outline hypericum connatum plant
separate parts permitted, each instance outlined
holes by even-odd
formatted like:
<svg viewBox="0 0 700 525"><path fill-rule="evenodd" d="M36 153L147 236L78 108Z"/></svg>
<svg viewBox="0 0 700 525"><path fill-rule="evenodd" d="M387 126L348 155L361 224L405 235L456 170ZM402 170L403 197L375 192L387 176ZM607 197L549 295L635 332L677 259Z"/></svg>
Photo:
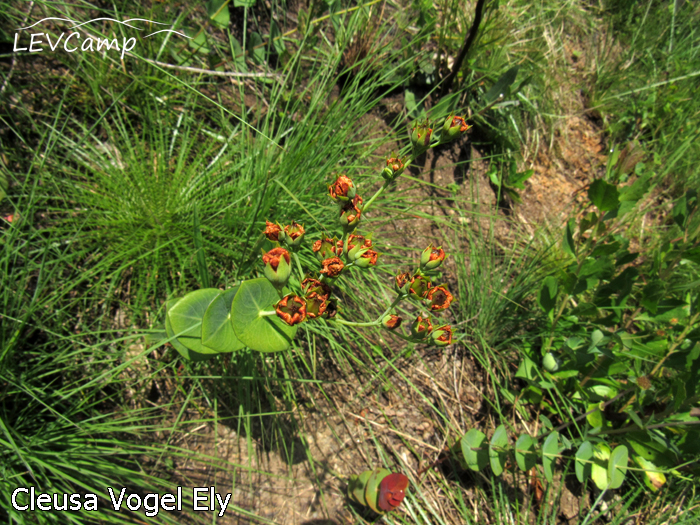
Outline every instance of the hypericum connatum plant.
<svg viewBox="0 0 700 525"><path fill-rule="evenodd" d="M322 322L364 327L381 326L406 341L446 346L452 342L452 328L432 316L450 307L454 299L445 284L435 283L447 254L442 248L430 245L422 252L418 267L396 275L394 281L396 297L373 322L356 322L346 319L338 309L333 285L355 271L370 271L379 264L380 258L372 239L361 232L361 221L375 201L403 172L413 159L428 149L461 137L470 128L463 117L450 115L445 121L439 136L435 137L428 121L417 123L411 131L413 157L392 156L386 160L386 167L380 172L385 182L366 202L360 194L357 184L347 175L339 175L329 187L329 196L337 205L333 224L326 231L337 232L336 236L308 240L304 226L294 221L284 226L267 220L263 235L275 246L262 255L264 278L248 280L228 290L205 289L190 293L179 300L169 301L166 322L166 331L176 349L188 359L205 359L219 353L232 352L245 347L264 352L282 351L288 348L302 322ZM422 309L416 318L405 324L394 308L403 300L416 301ZM298 253L303 250L312 250L318 262L318 266L304 269Z"/></svg>

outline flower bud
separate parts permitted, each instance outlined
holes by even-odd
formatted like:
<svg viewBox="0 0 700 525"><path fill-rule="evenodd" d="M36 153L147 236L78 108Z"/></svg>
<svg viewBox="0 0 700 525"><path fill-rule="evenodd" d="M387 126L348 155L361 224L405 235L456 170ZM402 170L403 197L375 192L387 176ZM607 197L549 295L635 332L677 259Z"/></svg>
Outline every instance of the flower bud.
<svg viewBox="0 0 700 525"><path fill-rule="evenodd" d="M301 285L302 289L307 296L314 293L326 299L330 298L331 292L331 288L326 284L316 279L311 278L307 278L302 281Z"/></svg>
<svg viewBox="0 0 700 525"><path fill-rule="evenodd" d="M405 168L404 163L402 159L398 157L391 157L386 160L387 167L382 171L382 175L385 180L389 181L393 180L402 174Z"/></svg>
<svg viewBox="0 0 700 525"><path fill-rule="evenodd" d="M285 286L291 273L290 255L288 251L283 248L274 248L268 252L263 254L263 263L265 264L264 275L276 288L280 289Z"/></svg>
<svg viewBox="0 0 700 525"><path fill-rule="evenodd" d="M363 200L360 195L356 195L352 201L349 201L340 209L339 224L347 230L352 230L359 222L361 214L361 208Z"/></svg>
<svg viewBox="0 0 700 525"><path fill-rule="evenodd" d="M447 143L463 135L470 127L466 122L464 118L459 116L449 115L445 121L440 139L440 143Z"/></svg>
<svg viewBox="0 0 700 525"><path fill-rule="evenodd" d="M411 287L412 277L409 272L405 272L397 275L395 279L395 287L397 292L401 295L408 295Z"/></svg>
<svg viewBox="0 0 700 525"><path fill-rule="evenodd" d="M548 352L544 357L542 363L546 370L552 373L556 372L559 368L559 362L552 352Z"/></svg>
<svg viewBox="0 0 700 525"><path fill-rule="evenodd" d="M322 268L320 271L321 274L325 275L330 278L334 278L340 275L344 267L344 264L340 258L336 257L333 257L322 261Z"/></svg>
<svg viewBox="0 0 700 525"><path fill-rule="evenodd" d="M320 262L321 261L327 258L337 255L336 243L333 239L327 238L323 238L325 239L315 241L312 247L312 249L316 255Z"/></svg>
<svg viewBox="0 0 700 525"><path fill-rule="evenodd" d="M411 326L411 333L414 339L421 340L425 338L432 332L433 328L429 318L423 318L420 316L418 316Z"/></svg>
<svg viewBox="0 0 700 525"><path fill-rule="evenodd" d="M441 247L435 248L432 244L421 253L420 266L421 270L432 270L441 266L446 256L444 251Z"/></svg>
<svg viewBox="0 0 700 525"><path fill-rule="evenodd" d="M435 329L431 334L433 340L433 344L440 346L446 346L452 343L452 329L450 325L445 325Z"/></svg>
<svg viewBox="0 0 700 525"><path fill-rule="evenodd" d="M419 155L428 149L430 145L431 135L433 130L429 127L429 123L426 119L424 123L415 125L412 129L411 140L414 150L415 156Z"/></svg>
<svg viewBox="0 0 700 525"><path fill-rule="evenodd" d="M361 257L363 253L372 247L372 241L361 235L350 234L345 247L345 254L349 262L353 262Z"/></svg>
<svg viewBox="0 0 700 525"><path fill-rule="evenodd" d="M286 225L284 228L284 235L280 235L280 240L284 242L288 247L293 248L298 248L302 241L305 234L305 230L303 226L299 224L294 221L293 220L291 225Z"/></svg>
<svg viewBox="0 0 700 525"><path fill-rule="evenodd" d="M306 303L306 315L311 319L322 316L325 311L327 307L327 298L314 292L306 295L305 299Z"/></svg>
<svg viewBox="0 0 700 525"><path fill-rule="evenodd" d="M375 266L377 262L378 252L365 248L361 254L354 262L355 265L361 268L367 268L371 266Z"/></svg>
<svg viewBox="0 0 700 525"><path fill-rule="evenodd" d="M267 221L266 222L266 227L263 233L269 240L275 242L279 242L279 235L282 230L280 225Z"/></svg>
<svg viewBox="0 0 700 525"><path fill-rule="evenodd" d="M431 310L443 310L448 308L453 300L453 295L442 285L430 289L427 294L426 298L430 303Z"/></svg>
<svg viewBox="0 0 700 525"><path fill-rule="evenodd" d="M431 283L429 279L424 276L420 275L415 275L411 280L409 291L410 293L419 298L424 298L427 294L431 287Z"/></svg>
<svg viewBox="0 0 700 525"><path fill-rule="evenodd" d="M402 322L402 318L395 314L391 314L384 317L382 321L383 326L387 329L391 331L395 330L400 326Z"/></svg>
<svg viewBox="0 0 700 525"><path fill-rule="evenodd" d="M279 318L288 325L293 326L302 322L303 322L306 317L306 302L300 297L291 295L287 295L280 300L275 306L275 310Z"/></svg>
<svg viewBox="0 0 700 525"><path fill-rule="evenodd" d="M329 193L332 199L342 205L347 201L352 200L356 194L356 188L352 180L348 177L341 174L333 184L329 186Z"/></svg>

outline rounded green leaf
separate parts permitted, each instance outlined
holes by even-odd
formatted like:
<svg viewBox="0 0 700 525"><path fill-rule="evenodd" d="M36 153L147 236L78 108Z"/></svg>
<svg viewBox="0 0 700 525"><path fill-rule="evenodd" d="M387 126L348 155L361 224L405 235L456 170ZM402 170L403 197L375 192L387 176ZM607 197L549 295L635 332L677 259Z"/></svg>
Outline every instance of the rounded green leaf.
<svg viewBox="0 0 700 525"><path fill-rule="evenodd" d="M189 360L196 361L202 361L213 357L213 354L204 354L191 350L179 340L183 338L176 338L171 326L169 317L166 313L165 324L166 334L174 348L184 357ZM178 302L178 299L173 299L166 303L168 313L174 305Z"/></svg>
<svg viewBox="0 0 700 525"><path fill-rule="evenodd" d="M231 305L238 290L238 286L220 293L211 303L204 314L202 321L202 344L221 353L232 352L242 349L245 345L239 341L235 334L231 321Z"/></svg>
<svg viewBox="0 0 700 525"><path fill-rule="evenodd" d="M220 290L208 288L191 292L177 302L168 314L173 332L177 335L181 343L190 349L203 354L214 354L219 352L202 344L202 321L208 307L215 298L222 293Z"/></svg>
<svg viewBox="0 0 700 525"><path fill-rule="evenodd" d="M260 316L260 312L272 310L274 305L279 301L279 294L266 278L260 278L243 282L240 286L231 306L231 320L234 331L238 339L244 344L254 350L262 352L275 352L288 349L298 327L291 327L284 323L276 316Z"/></svg>
<svg viewBox="0 0 700 525"><path fill-rule="evenodd" d="M650 461L647 460L640 456L634 456L635 460L644 471L644 481L648 488L653 492L658 491L666 482L665 474L659 470L659 468Z"/></svg>
<svg viewBox="0 0 700 525"><path fill-rule="evenodd" d="M625 478L628 462L628 448L624 445L619 445L612 452L608 465L608 476L610 480L609 488L616 489L621 486Z"/></svg>
<svg viewBox="0 0 700 525"><path fill-rule="evenodd" d="M581 483L583 483L585 479L591 476L591 459L593 456L593 447L590 441L585 441L579 448L576 454L575 470L577 479Z"/></svg>
<svg viewBox="0 0 700 525"><path fill-rule="evenodd" d="M542 448L543 466L544 474L547 481L551 483L553 480L553 469L554 463L558 456L559 452L559 433L555 431L550 433L544 443Z"/></svg>
<svg viewBox="0 0 700 525"><path fill-rule="evenodd" d="M349 492L353 500L364 506L368 506L365 497L365 490L366 484L373 471L368 470L361 473L360 475L352 476L350 481Z"/></svg>
<svg viewBox="0 0 700 525"><path fill-rule="evenodd" d="M488 451L484 445L486 438L485 434L474 428L466 433L462 438L460 443L463 457L468 467L475 471L480 471L484 469L488 463Z"/></svg>
<svg viewBox="0 0 700 525"><path fill-rule="evenodd" d="M610 457L610 449L606 444L602 443L594 447L594 460L591 467L591 477L597 487L601 490L607 489L609 484L608 468L608 461Z"/></svg>
<svg viewBox="0 0 700 525"><path fill-rule="evenodd" d="M531 470L536 465L536 456L534 452L535 441L529 434L523 434L517 439L515 446L515 457L517 465L522 471L527 472Z"/></svg>
<svg viewBox="0 0 700 525"><path fill-rule="evenodd" d="M508 437L507 432L504 425L499 425L491 438L489 449L489 458L492 469L496 476L500 476L504 470L507 457Z"/></svg>
<svg viewBox="0 0 700 525"><path fill-rule="evenodd" d="M365 498L368 506L374 511L379 514L383 514L383 511L377 506L377 501L379 494L380 482L386 477L392 473L388 470L383 468L376 468L371 473L366 485Z"/></svg>

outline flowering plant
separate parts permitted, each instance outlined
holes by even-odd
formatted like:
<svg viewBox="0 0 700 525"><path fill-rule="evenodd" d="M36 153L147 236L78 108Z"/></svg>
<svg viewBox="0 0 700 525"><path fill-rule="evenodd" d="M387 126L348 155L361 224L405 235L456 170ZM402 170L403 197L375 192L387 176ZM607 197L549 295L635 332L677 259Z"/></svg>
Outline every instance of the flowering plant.
<svg viewBox="0 0 700 525"><path fill-rule="evenodd" d="M421 254L418 267L409 272L399 273L395 278L396 297L373 322L354 322L344 318L334 295L334 284L356 269L360 271L371 270L379 263L380 257L373 240L359 232L360 222L377 198L400 176L413 159L431 148L463 136L469 127L463 118L450 115L445 121L440 132L434 136L430 121L418 122L410 134L413 150L412 157L389 157L381 173L384 183L366 202L360 194L357 184L347 175L339 175L328 189L330 198L337 204L336 223L337 238L323 237L307 243L305 226L294 221L284 226L267 220L263 234L274 246L262 255L264 277L245 281L229 290L205 289L194 291L177 300L169 301L166 319L166 331L173 345L184 357L194 360L206 359L220 353L233 352L246 347L263 352L274 352L288 349L299 325L304 322L322 322L355 326L382 326L396 336L408 341L445 346L452 343L452 329L450 325L434 322L430 315L447 309L455 299L444 284L433 283L447 255L442 248L429 245ZM424 309L409 325L407 333L401 328L403 319L394 310L401 301L411 299ZM304 272L298 253L308 248L315 254L319 267Z"/></svg>

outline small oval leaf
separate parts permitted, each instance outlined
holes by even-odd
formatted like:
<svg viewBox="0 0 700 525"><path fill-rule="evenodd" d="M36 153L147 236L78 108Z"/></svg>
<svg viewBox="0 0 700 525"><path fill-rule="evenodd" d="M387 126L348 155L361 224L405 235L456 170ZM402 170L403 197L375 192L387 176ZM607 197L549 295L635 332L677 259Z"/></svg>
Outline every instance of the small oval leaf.
<svg viewBox="0 0 700 525"><path fill-rule="evenodd" d="M544 474L547 481L551 483L553 480L553 469L554 463L558 456L559 452L559 433L555 431L549 434L542 447L543 467Z"/></svg>
<svg viewBox="0 0 700 525"><path fill-rule="evenodd" d="M488 465L488 451L485 445L486 439L485 434L478 430L473 428L464 435L461 440L461 448L464 459L468 467L475 471L481 471Z"/></svg>
<svg viewBox="0 0 700 525"><path fill-rule="evenodd" d="M593 447L590 441L584 441L576 453L576 459L575 468L576 476L579 482L583 483L585 479L591 476L591 459L593 456Z"/></svg>
<svg viewBox="0 0 700 525"><path fill-rule="evenodd" d="M522 471L527 472L531 470L536 465L536 456L534 452L535 441L529 434L523 434L517 439L515 446L515 457L517 465Z"/></svg>
<svg viewBox="0 0 700 525"><path fill-rule="evenodd" d="M620 487L624 481L627 469L628 461L628 448L624 445L618 445L613 451L610 457L608 468L608 476L610 480L609 488L616 489Z"/></svg>
<svg viewBox="0 0 700 525"><path fill-rule="evenodd" d="M506 429L504 425L499 425L491 438L489 449L489 458L492 470L496 476L500 476L504 470L507 457L508 437Z"/></svg>
<svg viewBox="0 0 700 525"><path fill-rule="evenodd" d="M605 444L600 442L594 449L594 459L591 468L591 477L598 489L603 490L607 489L609 484L608 469L608 461L610 457L610 448Z"/></svg>

